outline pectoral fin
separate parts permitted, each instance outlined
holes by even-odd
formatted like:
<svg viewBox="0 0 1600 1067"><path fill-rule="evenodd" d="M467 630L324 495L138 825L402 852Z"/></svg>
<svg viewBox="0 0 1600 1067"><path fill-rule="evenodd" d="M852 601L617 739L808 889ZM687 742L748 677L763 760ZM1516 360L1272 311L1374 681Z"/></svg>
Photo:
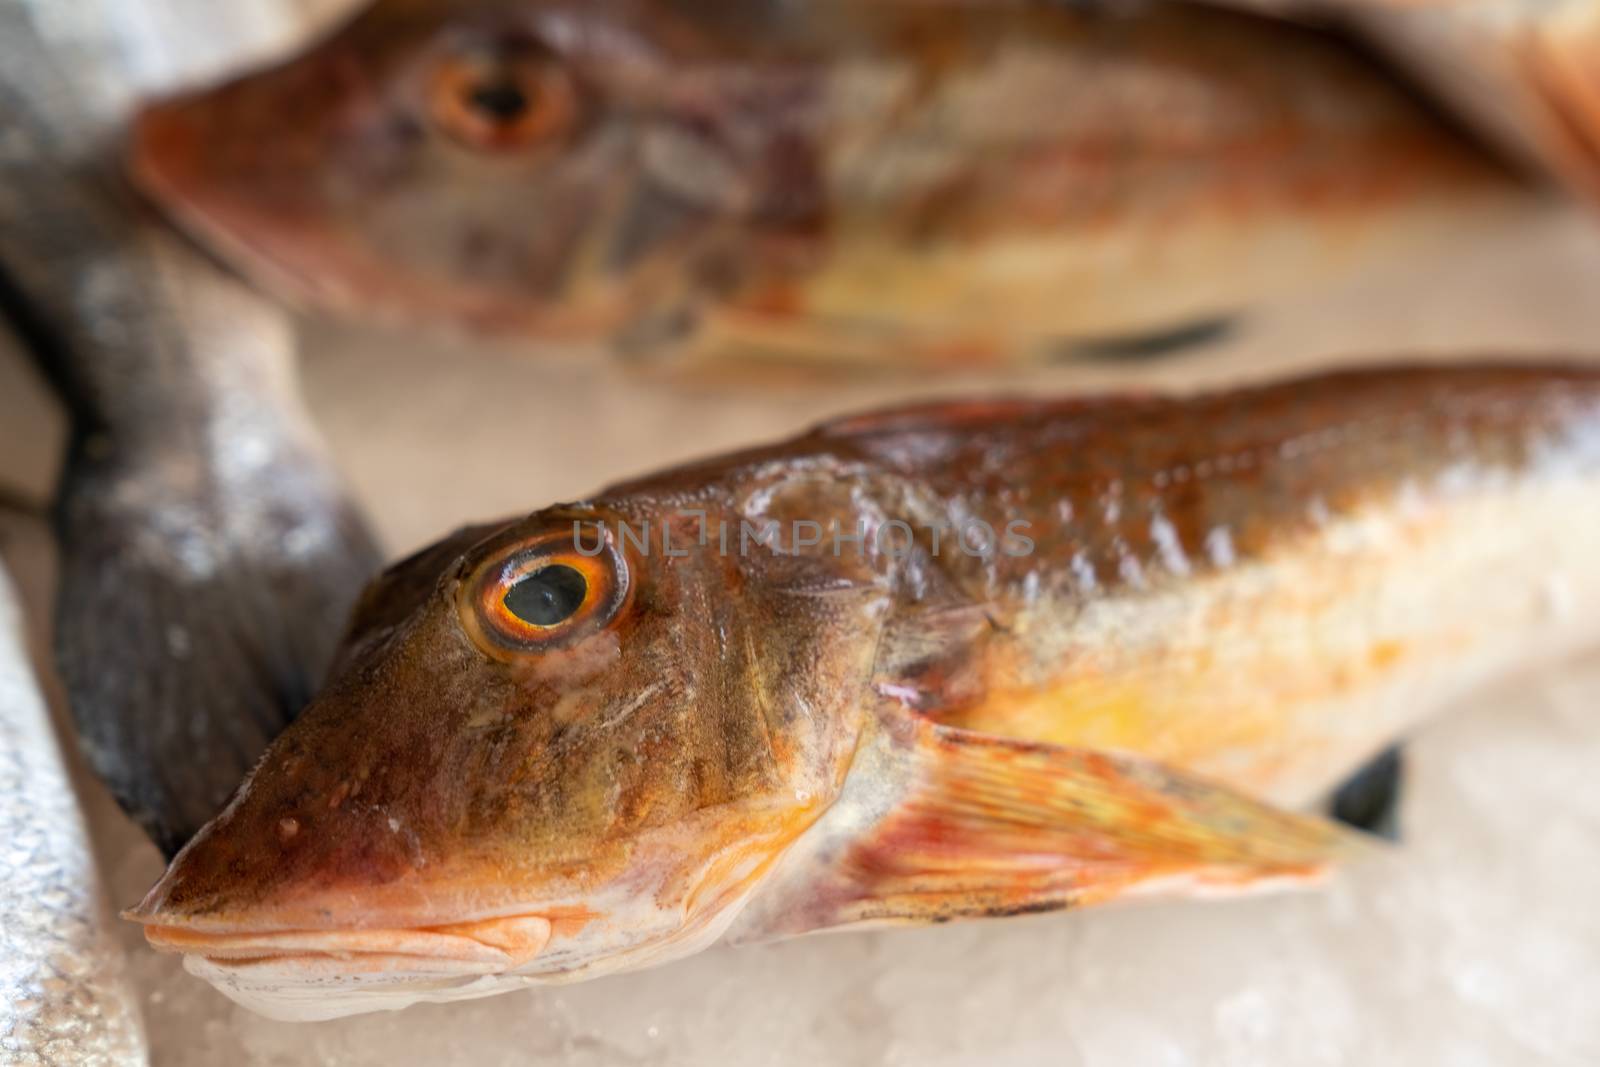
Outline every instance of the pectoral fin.
<svg viewBox="0 0 1600 1067"><path fill-rule="evenodd" d="M918 721L888 749L859 756L843 796L778 872L776 891L755 904L738 933L741 940L765 939L862 923L920 923L1073 907L1146 892L1205 893L1251 890L1273 883L1311 880L1364 846L1356 836L1322 818L1280 811L1231 790L1138 757L1010 740ZM891 800L883 795L882 782L891 777L902 783Z"/></svg>

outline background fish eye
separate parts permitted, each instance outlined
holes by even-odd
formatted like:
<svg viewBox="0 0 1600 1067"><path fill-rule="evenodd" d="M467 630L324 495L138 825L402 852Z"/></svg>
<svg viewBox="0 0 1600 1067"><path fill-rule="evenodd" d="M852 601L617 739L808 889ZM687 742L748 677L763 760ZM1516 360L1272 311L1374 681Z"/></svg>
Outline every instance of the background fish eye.
<svg viewBox="0 0 1600 1067"><path fill-rule="evenodd" d="M454 53L441 58L433 70L427 103L434 123L444 134L465 147L484 152L509 152L548 142L571 131L578 113L578 96L570 75L551 55L526 45L512 48L476 49Z"/></svg>

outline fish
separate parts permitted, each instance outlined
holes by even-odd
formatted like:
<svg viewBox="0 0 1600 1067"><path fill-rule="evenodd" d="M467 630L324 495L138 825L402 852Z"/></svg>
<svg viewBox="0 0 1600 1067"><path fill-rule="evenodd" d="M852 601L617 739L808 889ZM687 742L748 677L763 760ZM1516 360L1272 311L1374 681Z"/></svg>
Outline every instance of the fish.
<svg viewBox="0 0 1600 1067"><path fill-rule="evenodd" d="M1512 0L1469 0L1461 3L1416 5L1390 0L1226 0L1229 7L1339 27L1397 59L1410 74L1484 136L1563 185L1590 207L1600 198L1600 80L1594 73L1600 57L1600 5L1586 0L1549 4Z"/></svg>
<svg viewBox="0 0 1600 1067"><path fill-rule="evenodd" d="M514 519L468 526L392 566L363 593L327 687L271 747L234 799L125 916L233 1000L277 1019L319 1019L664 965L718 942L757 943L811 932L1003 916L1166 894L1206 896L1309 884L1383 846L1321 815L1324 800L1435 712L1493 678L1576 652L1600 638L1600 576L1590 536L1600 518L1600 363L1388 364L1205 392L957 399L840 418L794 439L683 465Z"/></svg>
<svg viewBox="0 0 1600 1067"><path fill-rule="evenodd" d="M169 858L217 812L277 732L311 698L335 650L346 612L384 557L333 464L296 391L292 330L278 308L231 280L149 214L116 178L111 126L94 85L113 81L60 6L0 0L0 311L63 403L71 428L52 513L60 559L53 648L81 746L91 767ZM74 55L77 79L69 84L60 65Z"/></svg>
<svg viewBox="0 0 1600 1067"><path fill-rule="evenodd" d="M298 59L148 106L136 121L126 156L135 184L179 225L252 279L298 304L376 321L432 323L565 344L596 343L645 365L704 355L848 367L989 364L1182 345L1276 295L1347 277L1475 231L1529 198L1527 183L1367 57L1325 33L1203 5L1157 3L1113 11L1070 4L711 3L700 0L472 0L382 0Z"/></svg>
<svg viewBox="0 0 1600 1067"><path fill-rule="evenodd" d="M7 1064L81 1065L128 1067L149 1062L139 1006L125 975L125 957L118 945L87 831L54 734L46 702L29 660L23 617L10 577L0 567L0 836L6 843L0 853L0 1058Z"/></svg>

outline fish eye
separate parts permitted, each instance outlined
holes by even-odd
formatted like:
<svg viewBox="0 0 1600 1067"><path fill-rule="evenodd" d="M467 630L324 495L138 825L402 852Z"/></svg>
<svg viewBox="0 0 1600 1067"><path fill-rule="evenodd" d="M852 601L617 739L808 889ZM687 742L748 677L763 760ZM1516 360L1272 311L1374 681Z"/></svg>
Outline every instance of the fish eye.
<svg viewBox="0 0 1600 1067"><path fill-rule="evenodd" d="M565 647L599 631L615 619L628 597L629 575L625 559L606 529L568 529L519 542L497 551L475 567L461 586L460 615L467 633L484 653L499 659Z"/></svg>
<svg viewBox="0 0 1600 1067"><path fill-rule="evenodd" d="M588 594L588 582L580 572L569 566L557 563L546 566L517 580L503 597L504 608L521 620L531 626L552 627L572 617L582 606Z"/></svg>
<svg viewBox="0 0 1600 1067"><path fill-rule="evenodd" d="M488 118L506 123L515 122L530 108L531 102L521 86L512 81L486 83L471 89L468 98L470 105Z"/></svg>
<svg viewBox="0 0 1600 1067"><path fill-rule="evenodd" d="M464 146L483 152L509 152L546 142L569 132L577 116L577 94L570 78L563 68L546 55L527 50L497 53L478 52L445 57L435 70L428 103L435 123L445 134Z"/></svg>

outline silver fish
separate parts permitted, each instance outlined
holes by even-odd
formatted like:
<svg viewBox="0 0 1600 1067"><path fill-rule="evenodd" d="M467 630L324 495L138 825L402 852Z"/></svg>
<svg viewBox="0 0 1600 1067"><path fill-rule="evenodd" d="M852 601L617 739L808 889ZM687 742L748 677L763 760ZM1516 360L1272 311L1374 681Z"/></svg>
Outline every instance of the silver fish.
<svg viewBox="0 0 1600 1067"><path fill-rule="evenodd" d="M122 970L121 956L110 936L109 919L83 819L76 802L25 647L23 621L8 576L0 568L0 843L0 1019L0 1065L112 1065L144 1063L147 1057L142 1022Z"/></svg>

